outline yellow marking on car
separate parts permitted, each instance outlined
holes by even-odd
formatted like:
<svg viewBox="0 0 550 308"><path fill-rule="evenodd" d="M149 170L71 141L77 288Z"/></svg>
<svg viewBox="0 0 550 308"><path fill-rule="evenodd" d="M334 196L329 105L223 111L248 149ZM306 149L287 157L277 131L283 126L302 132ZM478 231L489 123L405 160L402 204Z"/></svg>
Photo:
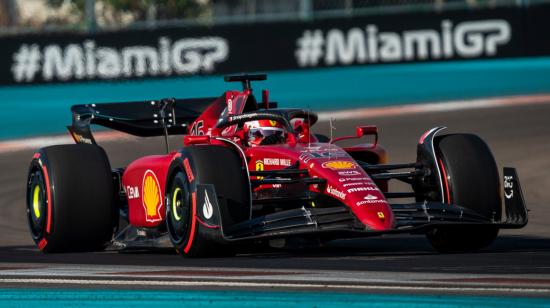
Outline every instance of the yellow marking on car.
<svg viewBox="0 0 550 308"><path fill-rule="evenodd" d="M181 200L178 199L180 192L181 194L181 190L178 186L173 193L172 204L172 210L174 218L178 221L182 220L181 219L181 215L180 217L177 212L177 208L181 206Z"/></svg>
<svg viewBox="0 0 550 308"><path fill-rule="evenodd" d="M264 171L264 164L262 160L257 160L255 166L255 170L258 171ZM259 176L257 176L258 181L259 180L263 179L263 177Z"/></svg>
<svg viewBox="0 0 550 308"><path fill-rule="evenodd" d="M262 160L257 160L255 166L256 171L264 171L264 164Z"/></svg>
<svg viewBox="0 0 550 308"><path fill-rule="evenodd" d="M147 170L145 173L142 186L142 198L143 204L145 211L146 217L146 221L151 222L160 221L161 219L160 209L162 205L161 189L156 176L153 171Z"/></svg>
<svg viewBox="0 0 550 308"><path fill-rule="evenodd" d="M39 185L35 185L33 192L33 210L36 218L40 218L41 214L40 209L40 192L41 190Z"/></svg>
<svg viewBox="0 0 550 308"><path fill-rule="evenodd" d="M324 168L328 168L332 170L338 170L355 169L355 167L356 167L354 163L349 161L330 161L322 164L323 169Z"/></svg>

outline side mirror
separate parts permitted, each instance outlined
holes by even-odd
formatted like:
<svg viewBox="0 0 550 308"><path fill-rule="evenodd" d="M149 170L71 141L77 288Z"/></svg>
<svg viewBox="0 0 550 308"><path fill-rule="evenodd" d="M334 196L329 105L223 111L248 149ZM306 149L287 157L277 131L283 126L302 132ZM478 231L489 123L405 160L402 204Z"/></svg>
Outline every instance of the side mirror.
<svg viewBox="0 0 550 308"><path fill-rule="evenodd" d="M370 126L358 126L356 129L356 134L357 138L360 138L366 135L374 135L375 137L375 139L373 143L373 147L376 147L378 140L378 131L377 127L373 125L368 125Z"/></svg>
<svg viewBox="0 0 550 308"><path fill-rule="evenodd" d="M368 125L370 126L358 126L356 129L356 136L360 138L361 137L365 135L378 135L378 131L377 127L373 125Z"/></svg>
<svg viewBox="0 0 550 308"><path fill-rule="evenodd" d="M374 144L373 142L372 148L374 148L377 146L378 138L378 130L376 126L372 125L368 126L358 126L356 129L356 135L354 136L346 136L334 138L330 141L331 144L342 140L349 139L360 138L366 135L374 135L375 137Z"/></svg>

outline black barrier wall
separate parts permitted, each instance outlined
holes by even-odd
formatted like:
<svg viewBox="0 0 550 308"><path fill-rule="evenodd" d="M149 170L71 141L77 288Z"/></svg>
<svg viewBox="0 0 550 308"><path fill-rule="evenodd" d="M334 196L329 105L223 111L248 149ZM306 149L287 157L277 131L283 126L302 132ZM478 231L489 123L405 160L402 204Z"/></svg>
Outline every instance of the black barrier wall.
<svg viewBox="0 0 550 308"><path fill-rule="evenodd" d="M428 13L402 14L305 22L254 24L183 28L168 28L149 30L131 30L90 34L61 33L5 37L0 39L0 85L31 84L93 80L129 79L259 71L265 71L357 65L375 65L397 63L542 56L550 55L550 4L521 8L504 8L487 10L453 11L442 14Z"/></svg>

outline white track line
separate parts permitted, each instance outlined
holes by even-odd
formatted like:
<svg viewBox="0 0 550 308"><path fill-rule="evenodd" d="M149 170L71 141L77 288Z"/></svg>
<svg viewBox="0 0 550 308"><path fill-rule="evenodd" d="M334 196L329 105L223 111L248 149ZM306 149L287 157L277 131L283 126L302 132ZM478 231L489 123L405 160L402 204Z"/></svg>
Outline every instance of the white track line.
<svg viewBox="0 0 550 308"><path fill-rule="evenodd" d="M430 103L380 107L355 109L343 111L323 112L318 113L319 121L327 121L331 118L344 120L353 119L361 119L416 114L423 113L453 111L470 109L491 108L536 104L546 104L550 103L550 95L530 95L526 96L517 96L497 98ZM67 135L57 136L30 138L18 140L0 142L0 154L5 153L38 148L51 145L73 143L72 138ZM129 139L133 137L120 132L108 131L110 132L99 132L94 134L95 139L102 142L118 140Z"/></svg>
<svg viewBox="0 0 550 308"><path fill-rule="evenodd" d="M57 136L53 136L37 137L0 142L0 154L4 153L13 152L30 149L36 149L47 146L62 144L74 144L73 138L68 135L59 135ZM112 131L100 132L94 133L94 138L99 142L105 142L117 140L128 140L136 137L120 132Z"/></svg>
<svg viewBox="0 0 550 308"><path fill-rule="evenodd" d="M161 286L194 287L221 287L225 288L229 287L240 288L285 288L292 289L296 288L301 289L338 289L371 290L402 291L433 291L460 292L487 292L510 293L523 293L550 294L550 289L527 288L469 287L427 286L396 286L374 285L346 285L315 283L311 284L301 283L283 283L259 282L195 281L166 281L144 280L105 280L83 279L54 279L32 278L1 278L0 283L23 284L47 284L90 285L140 286Z"/></svg>

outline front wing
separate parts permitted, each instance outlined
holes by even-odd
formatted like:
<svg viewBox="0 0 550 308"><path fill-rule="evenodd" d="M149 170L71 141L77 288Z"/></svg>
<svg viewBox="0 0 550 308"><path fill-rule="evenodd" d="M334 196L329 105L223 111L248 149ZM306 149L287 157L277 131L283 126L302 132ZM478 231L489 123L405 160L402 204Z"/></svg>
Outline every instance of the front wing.
<svg viewBox="0 0 550 308"><path fill-rule="evenodd" d="M425 233L434 228L453 225L458 226L474 225L479 227L484 225L505 229L521 228L526 225L528 221L527 211L517 173L514 168L504 168L503 197L504 201L505 219L498 217L488 219L461 205L436 202L422 202L391 205L395 218L396 223L393 229L384 231L371 230L357 220L351 211L347 207L313 208L301 208L282 211L255 218L229 226L224 225L219 203L216 198L206 198L206 195L215 196L215 190L213 185L198 185L197 196L196 220L199 227L197 232L202 232L213 240L226 243L265 239L300 237L321 237L329 239L366 237L402 233ZM167 234L160 234L156 231L144 230L137 230L143 235L130 238L128 234L134 234L135 230L127 229L116 236L111 246L112 249L139 249L170 246ZM204 211L202 200L208 199L212 212Z"/></svg>
<svg viewBox="0 0 550 308"><path fill-rule="evenodd" d="M352 237L362 237L393 233L423 233L435 227L449 225L485 225L500 228L520 228L526 225L528 220L527 211L516 170L512 168L504 168L504 197L505 220L501 220L501 216L488 219L463 206L455 204L450 205L438 202L423 202L391 205L396 219L395 227L387 231L370 230L358 221L348 208L344 207L322 208L302 208L283 211L249 220L226 228L219 226L225 240L232 241L261 238L271 238L295 236L301 236L309 234L330 233L339 238Z"/></svg>

